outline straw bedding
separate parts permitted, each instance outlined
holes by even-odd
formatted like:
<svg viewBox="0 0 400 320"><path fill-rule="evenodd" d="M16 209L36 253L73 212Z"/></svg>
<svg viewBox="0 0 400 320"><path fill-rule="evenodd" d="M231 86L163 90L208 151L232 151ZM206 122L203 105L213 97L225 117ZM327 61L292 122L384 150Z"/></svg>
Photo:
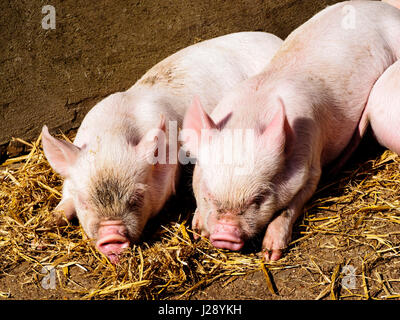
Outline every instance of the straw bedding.
<svg viewBox="0 0 400 320"><path fill-rule="evenodd" d="M304 215L296 225L294 238L283 259L273 263L265 263L255 251L237 253L213 248L205 238L194 242L190 224L190 215L185 214L157 226L149 240L134 246L124 254L120 264L113 265L93 247L78 224L69 224L63 227L54 227L51 212L60 199L62 182L60 177L52 171L42 153L40 137L32 143L18 140L29 147L29 154L7 160L0 168L0 298L8 299L18 297L7 278L14 277L19 288L29 287L41 289L47 273L42 270L54 270L57 289L54 298L91 299L190 299L217 281L227 288L236 279L242 279L251 274L260 273L269 299L282 298L286 299L303 297L319 299L400 299L399 249L400 250L400 158L387 150L375 159L367 161L333 181L323 182L305 209ZM343 285L349 270L346 266L354 267L356 285L350 288ZM307 283L300 288L287 275L287 269ZM306 296L292 294L302 290L309 292ZM31 298L44 298L39 295Z"/></svg>

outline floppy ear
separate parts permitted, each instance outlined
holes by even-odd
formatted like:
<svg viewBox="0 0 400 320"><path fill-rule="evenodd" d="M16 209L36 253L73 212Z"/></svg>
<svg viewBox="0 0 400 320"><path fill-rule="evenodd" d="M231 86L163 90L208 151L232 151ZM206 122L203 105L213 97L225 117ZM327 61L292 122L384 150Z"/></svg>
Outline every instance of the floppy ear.
<svg viewBox="0 0 400 320"><path fill-rule="evenodd" d="M156 164L152 162L158 161L161 162L166 161L166 145L167 141L166 137L166 133L165 116L160 114L160 119L159 123L156 128L153 129L146 133L139 142L134 148L135 150L136 156L142 159L146 159L149 163ZM157 150L157 156L155 154Z"/></svg>
<svg viewBox="0 0 400 320"><path fill-rule="evenodd" d="M69 142L55 138L49 133L47 126L43 126L42 131L42 142L45 155L51 166L55 171L64 177L68 177L70 168L75 162L80 152L80 148Z"/></svg>
<svg viewBox="0 0 400 320"><path fill-rule="evenodd" d="M160 115L160 121L157 127L149 131L134 148L137 157L147 161L151 168L151 183L158 188L164 188L169 183L169 187L172 193L175 193L175 186L176 166L166 162L169 154L169 148L166 133L165 115Z"/></svg>
<svg viewBox="0 0 400 320"><path fill-rule="evenodd" d="M218 126L210 117L203 108L198 97L195 97L190 108L186 112L183 122L183 127L181 133L182 141L185 149L195 156L197 155L202 130L219 130Z"/></svg>
<svg viewBox="0 0 400 320"><path fill-rule="evenodd" d="M279 153L284 151L286 142L287 132L286 132L288 128L285 109L284 104L280 97L278 100L279 107L278 105L278 110L275 114L271 121L267 126L261 135L261 142L264 146L264 150L268 150L270 152Z"/></svg>

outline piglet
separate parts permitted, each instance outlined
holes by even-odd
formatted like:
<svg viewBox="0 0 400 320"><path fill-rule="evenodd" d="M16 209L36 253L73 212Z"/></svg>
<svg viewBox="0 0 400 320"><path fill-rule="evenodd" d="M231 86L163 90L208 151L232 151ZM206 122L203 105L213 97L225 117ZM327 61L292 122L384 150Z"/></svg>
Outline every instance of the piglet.
<svg viewBox="0 0 400 320"><path fill-rule="evenodd" d="M264 256L267 260L278 260L291 239L293 224L302 212L304 205L314 192L320 179L322 167L334 161L344 162L355 148L369 122L381 144L400 154L400 132L397 127L400 120L400 110L396 96L399 80L400 34L400 10L385 3L374 1L349 1L336 4L323 10L290 34L264 71L238 85L222 99L210 116L196 99L185 116L182 134L183 146L198 158L193 177L193 188L198 206L193 219L193 229L210 240L215 247L239 251L246 241L261 232L265 232L262 244ZM240 139L233 139L235 132L242 134ZM247 137L246 131L253 133Z"/></svg>
<svg viewBox="0 0 400 320"><path fill-rule="evenodd" d="M87 236L95 242L97 248L113 262L118 262L118 256L121 251L139 240L146 222L160 211L169 197L174 193L179 171L177 156L177 132L181 125L184 114L194 95L201 95L205 110L210 112L225 93L238 83L260 72L267 64L283 41L271 34L260 32L242 32L227 35L198 43L181 50L157 64L144 75L127 91L113 94L98 103L91 109L82 122L73 144L56 138L50 135L47 127L43 126L42 135L44 153L53 169L65 178L62 198L55 211L58 220L61 224L64 217L69 220L77 216Z"/></svg>

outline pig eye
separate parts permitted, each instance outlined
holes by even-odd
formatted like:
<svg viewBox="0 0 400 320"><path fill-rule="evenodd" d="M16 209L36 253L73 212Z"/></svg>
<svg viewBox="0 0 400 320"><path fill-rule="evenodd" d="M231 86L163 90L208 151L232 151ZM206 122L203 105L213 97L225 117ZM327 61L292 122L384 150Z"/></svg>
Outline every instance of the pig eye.
<svg viewBox="0 0 400 320"><path fill-rule="evenodd" d="M262 193L257 195L252 198L248 201L248 205L253 205L259 208L265 200L268 194L268 192L264 192Z"/></svg>
<svg viewBox="0 0 400 320"><path fill-rule="evenodd" d="M130 211L136 211L140 210L143 206L144 202L144 195L140 193L141 194L136 194L129 199L128 206Z"/></svg>
<svg viewBox="0 0 400 320"><path fill-rule="evenodd" d="M252 203L258 206L260 206L262 203L265 197L263 196L265 195L260 196L262 195L258 196L257 196L253 199Z"/></svg>

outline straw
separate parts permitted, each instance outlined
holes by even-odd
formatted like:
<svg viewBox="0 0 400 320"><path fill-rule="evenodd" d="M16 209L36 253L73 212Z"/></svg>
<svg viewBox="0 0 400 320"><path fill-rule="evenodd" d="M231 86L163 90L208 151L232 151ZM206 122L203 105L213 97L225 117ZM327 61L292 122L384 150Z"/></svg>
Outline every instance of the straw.
<svg viewBox="0 0 400 320"><path fill-rule="evenodd" d="M30 148L28 154L8 160L0 166L0 278L6 278L23 265L26 283L30 282L40 289L44 274L40 273L44 266L55 268L60 290L70 298L81 299L190 299L219 281L228 292L231 284L249 274L260 273L270 298L291 298L291 294L300 290L314 292L313 299L400 299L400 276L392 270L398 270L400 259L400 158L388 150L373 160L369 160L335 179L320 185L315 195L306 205L303 216L295 226L293 239L282 260L267 264L256 251L248 253L227 251L214 248L207 239L194 240L189 217L184 216L160 225L151 241L135 245L123 254L120 264L114 265L94 248L79 225L69 224L60 228L52 225L52 211L61 198L62 180L49 166L43 153L40 136L32 143L16 139ZM345 276L341 271L346 264L354 265L355 272L355 289L343 289L342 282ZM290 269L299 275L299 280L303 284L302 289L296 287L286 291L284 273ZM0 299L13 298L12 288L0 287ZM305 273L310 281L303 279Z"/></svg>

